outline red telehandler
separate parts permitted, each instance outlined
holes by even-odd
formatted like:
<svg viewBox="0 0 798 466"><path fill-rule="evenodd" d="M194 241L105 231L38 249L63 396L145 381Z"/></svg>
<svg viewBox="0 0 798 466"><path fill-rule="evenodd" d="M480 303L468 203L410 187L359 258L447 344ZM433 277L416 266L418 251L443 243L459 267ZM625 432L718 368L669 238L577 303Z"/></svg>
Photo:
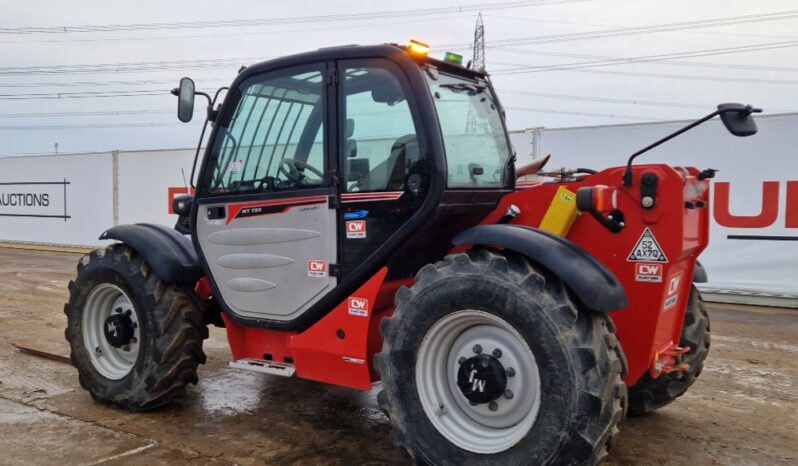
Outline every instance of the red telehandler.
<svg viewBox="0 0 798 466"><path fill-rule="evenodd" d="M158 407L178 397L196 378L208 325L225 326L233 359L231 367L367 390L380 381L379 404L393 423L393 440L421 464L596 464L610 451L625 413L642 414L666 405L685 392L700 373L709 348L709 319L694 284L707 278L697 259L708 243L708 185L715 171L664 165L632 165L636 156L718 115L732 134L745 137L757 132L750 105L724 104L704 118L630 156L628 165L597 172L584 168L542 172L540 162L517 169L501 105L486 74L461 66L458 55L433 60L422 43L336 47L279 58L242 69L231 85L212 96L195 90L193 81L185 77L177 90L179 120L191 120L196 94L208 99L207 120L213 125L192 196L176 198L173 208L182 217L175 230L153 224L117 225L100 236L116 242L83 258L69 290L67 338L81 384L95 398L136 412Z"/></svg>

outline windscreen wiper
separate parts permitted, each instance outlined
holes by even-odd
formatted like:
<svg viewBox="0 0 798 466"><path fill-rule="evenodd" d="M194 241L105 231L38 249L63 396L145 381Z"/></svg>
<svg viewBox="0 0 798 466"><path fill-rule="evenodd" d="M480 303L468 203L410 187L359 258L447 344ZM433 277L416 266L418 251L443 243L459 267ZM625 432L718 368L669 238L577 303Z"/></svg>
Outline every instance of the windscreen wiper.
<svg viewBox="0 0 798 466"><path fill-rule="evenodd" d="M441 84L439 87L448 89L454 92L467 92L471 96L479 94L485 91L486 87L481 85L462 83L457 83L453 84Z"/></svg>

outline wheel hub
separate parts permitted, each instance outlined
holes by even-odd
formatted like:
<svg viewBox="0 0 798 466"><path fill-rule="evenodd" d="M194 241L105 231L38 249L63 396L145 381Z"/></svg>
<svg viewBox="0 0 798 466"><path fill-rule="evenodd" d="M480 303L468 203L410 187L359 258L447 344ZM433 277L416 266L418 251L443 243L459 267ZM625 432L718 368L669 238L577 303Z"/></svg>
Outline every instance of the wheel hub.
<svg viewBox="0 0 798 466"><path fill-rule="evenodd" d="M492 402L503 395L507 386L507 377L505 368L496 357L486 354L478 354L462 362L457 375L457 385L462 393L471 403L482 404Z"/></svg>
<svg viewBox="0 0 798 466"><path fill-rule="evenodd" d="M126 313L114 313L107 318L103 325L103 329L105 338L113 347L118 348L128 345L132 342L135 332L132 319Z"/></svg>

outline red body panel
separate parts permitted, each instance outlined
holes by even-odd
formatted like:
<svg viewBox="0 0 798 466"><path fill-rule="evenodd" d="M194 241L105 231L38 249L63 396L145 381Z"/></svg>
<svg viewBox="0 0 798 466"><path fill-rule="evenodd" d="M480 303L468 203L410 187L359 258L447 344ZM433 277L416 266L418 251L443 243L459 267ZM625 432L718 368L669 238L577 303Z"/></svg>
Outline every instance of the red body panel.
<svg viewBox="0 0 798 466"><path fill-rule="evenodd" d="M617 189L617 207L625 214L625 228L618 233L611 233L589 214L580 214L566 238L588 251L609 268L622 283L629 299L629 307L609 314L617 326L617 335L629 361L629 373L625 382L633 384L654 365L662 352L679 343L686 306L691 288L696 259L708 243L708 181L697 181L698 170L693 169L683 170L664 165L643 165L634 167L634 184L628 188L622 186L623 168L610 169L565 185L574 191L583 186L606 185ZM540 185L505 196L498 209L483 223L495 223L511 204L518 206L522 213L511 222L535 227L539 224L548 207L555 192L561 183ZM629 257L646 228L650 230L667 258L667 263L652 262L651 266L660 266L659 274L661 282L638 280L638 264L649 264L644 262L629 262ZM652 209L642 209L640 202L640 178L643 173L655 173L659 179L656 203ZM702 206L690 209L686 208L687 201Z"/></svg>
<svg viewBox="0 0 798 466"><path fill-rule="evenodd" d="M385 293L380 293L388 268L383 268L353 294L317 323L302 333L286 332L241 326L223 314L229 343L234 360L245 358L267 359L279 362L293 362L298 377L364 390L370 390L372 381L376 379L372 364L374 347L378 351L382 343L381 338L374 342L374 334L379 335L379 322L392 308L376 308L381 301L385 301ZM385 287L395 292L397 286Z"/></svg>
<svg viewBox="0 0 798 466"><path fill-rule="evenodd" d="M574 192L581 187L604 185L617 189L617 208L625 214L625 229L613 234L589 214L580 215L566 237L588 251L609 268L623 284L629 299L629 307L610 314L618 328L618 336L629 362L629 373L625 383L632 385L659 362L668 361L678 349L683 320L691 287L696 259L708 242L708 181L698 181L696 169L677 169L664 165L635 166L633 187L622 187L623 168L614 168L564 184ZM223 315L234 359L270 357L277 362L294 361L298 377L369 391L377 376L372 365L373 357L383 347L378 323L393 312L393 298L400 285L411 286L414 280L384 282L388 270L384 268L320 321L301 334L243 327ZM497 223L511 203L518 206L522 213L510 222L535 227L539 225L560 183L518 183L519 190L504 197L497 209L484 220L484 224ZM667 262L629 262L628 257L648 228L667 258ZM640 177L645 173L654 173L660 178L654 208L644 210L640 203ZM697 204L696 208L686 208L686 202Z"/></svg>

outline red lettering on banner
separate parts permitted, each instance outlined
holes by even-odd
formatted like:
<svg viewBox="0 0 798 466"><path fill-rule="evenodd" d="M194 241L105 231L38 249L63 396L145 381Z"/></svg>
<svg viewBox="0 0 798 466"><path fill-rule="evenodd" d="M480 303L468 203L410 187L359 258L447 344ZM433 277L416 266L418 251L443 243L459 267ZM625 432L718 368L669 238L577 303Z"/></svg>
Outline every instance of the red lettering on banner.
<svg viewBox="0 0 798 466"><path fill-rule="evenodd" d="M730 184L727 182L721 182L715 183L715 189L714 216L717 223L723 226L733 228L765 228L775 223L778 217L779 199L779 181L764 181L762 191L762 206L759 215L748 216L734 215L730 213L729 203L730 191Z"/></svg>
<svg viewBox="0 0 798 466"><path fill-rule="evenodd" d="M798 228L798 181L788 181L787 184L786 218L785 223L786 228Z"/></svg>

